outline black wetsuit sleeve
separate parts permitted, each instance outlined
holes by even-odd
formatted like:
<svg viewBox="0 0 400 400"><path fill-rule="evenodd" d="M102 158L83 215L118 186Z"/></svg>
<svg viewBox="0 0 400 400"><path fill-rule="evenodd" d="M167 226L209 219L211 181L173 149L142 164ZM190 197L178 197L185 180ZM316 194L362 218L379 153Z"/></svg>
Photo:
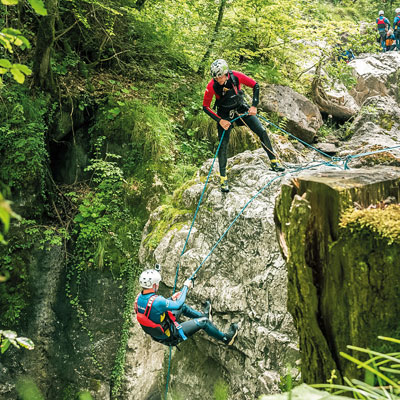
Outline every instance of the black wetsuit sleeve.
<svg viewBox="0 0 400 400"><path fill-rule="evenodd" d="M259 102L259 87L258 83L256 83L253 88L253 93L252 106L258 107L257 106Z"/></svg>
<svg viewBox="0 0 400 400"><path fill-rule="evenodd" d="M203 111L213 119L218 122L221 120L221 116L220 118L215 112L214 113L210 107L203 106Z"/></svg>

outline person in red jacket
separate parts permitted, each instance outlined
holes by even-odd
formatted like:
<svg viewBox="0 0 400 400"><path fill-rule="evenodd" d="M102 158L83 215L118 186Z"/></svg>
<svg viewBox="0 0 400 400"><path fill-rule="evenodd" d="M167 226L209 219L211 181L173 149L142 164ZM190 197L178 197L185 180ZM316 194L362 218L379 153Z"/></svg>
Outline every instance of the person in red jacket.
<svg viewBox="0 0 400 400"><path fill-rule="evenodd" d="M220 141L224 130L225 132L220 148L218 156L219 165L221 180L221 192L228 192L229 188L226 174L227 154L230 132L234 124L242 126L245 125L258 135L267 154L270 160L272 170L279 172L284 171L284 169L277 159L266 131L257 117L257 107L259 100L259 86L257 82L251 78L240 72L229 70L227 62L222 59L218 59L211 64L211 74L212 78L205 91L203 102L203 110L218 123L218 137ZM243 93L241 89L242 84L253 89L252 105L250 106L245 102ZM216 113L211 107L211 105L214 95L216 99ZM246 115L232 123L230 121L240 115L245 114Z"/></svg>

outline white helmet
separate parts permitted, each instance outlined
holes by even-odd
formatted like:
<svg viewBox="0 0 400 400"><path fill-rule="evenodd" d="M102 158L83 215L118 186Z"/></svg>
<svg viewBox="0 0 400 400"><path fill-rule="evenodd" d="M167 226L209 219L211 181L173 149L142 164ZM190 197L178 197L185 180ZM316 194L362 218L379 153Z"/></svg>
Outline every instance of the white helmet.
<svg viewBox="0 0 400 400"><path fill-rule="evenodd" d="M384 11L382 10L380 10L379 13L379 15L384 15Z"/></svg>
<svg viewBox="0 0 400 400"><path fill-rule="evenodd" d="M228 65L226 61L222 59L216 59L211 65L210 72L211 70L211 75L213 78L217 78L227 74L229 70Z"/></svg>
<svg viewBox="0 0 400 400"><path fill-rule="evenodd" d="M139 281L140 285L144 288L152 288L154 283L155 284L159 284L161 280L161 276L159 272L153 269L149 269L142 272L139 278Z"/></svg>
<svg viewBox="0 0 400 400"><path fill-rule="evenodd" d="M400 8L398 8L395 10L396 14L400 13Z"/></svg>

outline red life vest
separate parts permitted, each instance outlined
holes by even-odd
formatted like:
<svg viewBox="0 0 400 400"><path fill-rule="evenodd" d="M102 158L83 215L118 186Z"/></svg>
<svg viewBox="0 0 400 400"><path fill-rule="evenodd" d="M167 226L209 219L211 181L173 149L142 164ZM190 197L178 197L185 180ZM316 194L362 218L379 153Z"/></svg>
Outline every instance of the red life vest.
<svg viewBox="0 0 400 400"><path fill-rule="evenodd" d="M146 308L144 313L139 312L137 304L138 297L140 296L140 292L135 301L135 311L137 320L145 332L153 337L159 337L163 335L163 334L170 338L171 334L171 323L175 323L176 317L169 311L161 315L163 317L161 323L156 323L149 319L150 312L154 301L157 296L156 294L152 295L148 301Z"/></svg>
<svg viewBox="0 0 400 400"><path fill-rule="evenodd" d="M386 29L386 23L384 19L385 19L385 17L379 16L378 19L377 23L378 27L378 29Z"/></svg>

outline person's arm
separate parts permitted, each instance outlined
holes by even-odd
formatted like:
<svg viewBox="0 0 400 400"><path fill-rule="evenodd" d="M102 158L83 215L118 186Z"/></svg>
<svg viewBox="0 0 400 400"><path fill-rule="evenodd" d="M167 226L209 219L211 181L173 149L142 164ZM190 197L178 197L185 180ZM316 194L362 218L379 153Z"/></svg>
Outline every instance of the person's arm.
<svg viewBox="0 0 400 400"><path fill-rule="evenodd" d="M204 96L203 101L203 111L213 119L220 124L223 129L225 130L229 129L230 123L228 120L223 119L216 113L211 109L211 103L213 98L215 94L213 87L213 80L211 80L207 86Z"/></svg>
<svg viewBox="0 0 400 400"><path fill-rule="evenodd" d="M182 307L186 299L186 297L188 290L188 285L187 287L186 285L182 288L180 297L176 300L172 300L171 298L167 299L163 298L160 295L157 299L157 308L162 309L165 311L169 311L176 310Z"/></svg>
<svg viewBox="0 0 400 400"><path fill-rule="evenodd" d="M249 115L255 115L257 112L257 106L259 102L259 86L257 82L253 79L242 73L237 71L233 71L235 76L239 79L239 85L238 89L240 89L240 85L243 84L253 89L252 104L249 110Z"/></svg>
<svg viewBox="0 0 400 400"><path fill-rule="evenodd" d="M211 109L211 103L215 94L213 87L213 81L214 80L210 81L206 88L203 100L203 111L213 119L217 122L218 122L222 119Z"/></svg>

